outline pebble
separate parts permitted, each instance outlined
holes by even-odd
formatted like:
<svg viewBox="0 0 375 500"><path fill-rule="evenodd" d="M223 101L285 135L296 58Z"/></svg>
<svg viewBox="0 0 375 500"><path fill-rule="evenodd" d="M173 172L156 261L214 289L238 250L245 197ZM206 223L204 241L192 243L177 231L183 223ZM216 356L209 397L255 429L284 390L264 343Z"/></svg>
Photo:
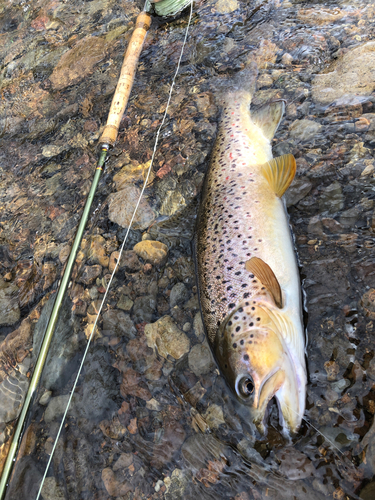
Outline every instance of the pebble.
<svg viewBox="0 0 375 500"><path fill-rule="evenodd" d="M216 11L220 14L228 14L238 9L239 8L239 4L237 0L217 0L216 5Z"/></svg>
<svg viewBox="0 0 375 500"><path fill-rule="evenodd" d="M334 361L328 361L324 363L324 369L326 370L327 374L327 380L330 381L335 381L340 370L340 368L338 364Z"/></svg>
<svg viewBox="0 0 375 500"><path fill-rule="evenodd" d="M194 317L193 324L193 329L196 336L199 341L202 342L205 338L205 332L201 313L199 310Z"/></svg>
<svg viewBox="0 0 375 500"><path fill-rule="evenodd" d="M120 298L116 306L119 309L123 310L127 312L130 312L132 308L134 303L129 297L124 294L121 294Z"/></svg>
<svg viewBox="0 0 375 500"><path fill-rule="evenodd" d="M197 344L192 347L189 353L188 358L189 367L195 375L200 376L209 373L215 366L215 362L212 355L211 350L206 344Z"/></svg>
<svg viewBox="0 0 375 500"><path fill-rule="evenodd" d="M39 400L39 404L43 406L47 406L50 400L52 395L52 391L45 391L42 396L41 396Z"/></svg>
<svg viewBox="0 0 375 500"><path fill-rule="evenodd" d="M369 318L371 319L375 319L375 288L371 288L365 292L361 299L360 304L364 310L365 315Z"/></svg>
<svg viewBox="0 0 375 500"><path fill-rule="evenodd" d="M106 240L100 235L92 235L90 247L88 253L88 257L92 264L99 264L103 267L107 268L109 264L109 258L106 254L105 246Z"/></svg>
<svg viewBox="0 0 375 500"><path fill-rule="evenodd" d="M186 302L190 295L190 293L186 286L182 283L176 283L173 287L170 294L170 307L172 308L176 306L177 305L181 305Z"/></svg>
<svg viewBox="0 0 375 500"><path fill-rule="evenodd" d="M93 284L97 277L101 275L102 273L102 266L100 265L95 265L91 266L84 266L82 274L77 277L77 282L82 283L86 285L90 285Z"/></svg>
<svg viewBox="0 0 375 500"><path fill-rule="evenodd" d="M225 424L224 416L223 414L223 410L220 406L215 404L211 404L203 415L204 419L211 429L216 429L220 427L220 425Z"/></svg>
<svg viewBox="0 0 375 500"><path fill-rule="evenodd" d="M146 408L153 411L160 411L161 409L161 407L157 400L154 398L152 398L152 399L146 402Z"/></svg>
<svg viewBox="0 0 375 500"><path fill-rule="evenodd" d="M123 470L128 467L133 463L133 454L131 453L122 453L113 466L113 471L122 470Z"/></svg>
<svg viewBox="0 0 375 500"><path fill-rule="evenodd" d="M161 266L165 264L168 254L168 248L165 244L158 241L148 240L143 240L135 245L133 249L137 255L147 262L157 266Z"/></svg>
<svg viewBox="0 0 375 500"><path fill-rule="evenodd" d="M179 359L190 350L190 341L184 332L179 329L170 316L165 316L154 323L145 326L145 334L147 338L147 342L148 346L155 350L156 348L160 356L165 358L169 355L175 359Z"/></svg>

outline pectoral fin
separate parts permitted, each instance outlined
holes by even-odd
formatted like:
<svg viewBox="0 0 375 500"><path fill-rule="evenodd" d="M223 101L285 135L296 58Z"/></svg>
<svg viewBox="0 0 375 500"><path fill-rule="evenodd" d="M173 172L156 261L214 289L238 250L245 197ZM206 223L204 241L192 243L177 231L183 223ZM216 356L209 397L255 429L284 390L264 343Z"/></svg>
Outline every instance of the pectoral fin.
<svg viewBox="0 0 375 500"><path fill-rule="evenodd" d="M290 154L287 154L273 159L261 166L261 170L263 175L269 183L277 196L281 198L288 188L293 180L296 172L296 162L294 156Z"/></svg>
<svg viewBox="0 0 375 500"><path fill-rule="evenodd" d="M282 297L281 288L279 283L274 273L268 264L265 263L261 258L253 257L245 263L246 270L255 275L261 282L271 293L277 307L282 308Z"/></svg>
<svg viewBox="0 0 375 500"><path fill-rule="evenodd" d="M284 101L277 101L263 106L257 110L251 112L251 117L253 122L261 129L263 134L268 140L272 139L278 127L285 109Z"/></svg>

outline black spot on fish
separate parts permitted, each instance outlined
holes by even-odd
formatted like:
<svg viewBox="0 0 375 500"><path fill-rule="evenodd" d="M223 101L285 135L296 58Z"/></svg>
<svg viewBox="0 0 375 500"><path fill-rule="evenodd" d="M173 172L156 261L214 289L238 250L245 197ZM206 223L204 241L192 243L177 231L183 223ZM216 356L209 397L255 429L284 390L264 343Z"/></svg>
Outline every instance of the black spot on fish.
<svg viewBox="0 0 375 500"><path fill-rule="evenodd" d="M246 362L249 358L249 355L247 354L246 353L243 357L245 361L246 359ZM248 342L251 343L251 341Z"/></svg>
<svg viewBox="0 0 375 500"><path fill-rule="evenodd" d="M235 306L235 304L234 303L230 303L229 306L229 308L234 308Z"/></svg>
<svg viewBox="0 0 375 500"><path fill-rule="evenodd" d="M243 298L245 298L245 299L249 297L251 295L249 294L251 293L247 292L243 294Z"/></svg>
<svg viewBox="0 0 375 500"><path fill-rule="evenodd" d="M260 321L260 317L259 316L256 320L259 322Z"/></svg>
<svg viewBox="0 0 375 500"><path fill-rule="evenodd" d="M235 343L233 343L233 348L237 348L237 344Z"/></svg>
<svg viewBox="0 0 375 500"><path fill-rule="evenodd" d="M241 328L239 327L241 326L237 326L236 328L236 332L239 332Z"/></svg>

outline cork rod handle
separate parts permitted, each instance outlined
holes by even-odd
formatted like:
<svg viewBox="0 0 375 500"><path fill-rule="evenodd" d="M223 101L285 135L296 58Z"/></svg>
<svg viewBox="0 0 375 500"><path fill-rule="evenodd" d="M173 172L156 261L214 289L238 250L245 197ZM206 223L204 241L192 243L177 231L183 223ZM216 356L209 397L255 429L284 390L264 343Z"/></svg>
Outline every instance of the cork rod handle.
<svg viewBox="0 0 375 500"><path fill-rule="evenodd" d="M136 26L129 43L124 59L120 75L112 101L106 125L100 139L100 144L106 144L113 145L117 138L119 126L128 101L134 80L137 66L140 55L147 32L151 24L151 17L147 12L143 12L138 15L136 22Z"/></svg>

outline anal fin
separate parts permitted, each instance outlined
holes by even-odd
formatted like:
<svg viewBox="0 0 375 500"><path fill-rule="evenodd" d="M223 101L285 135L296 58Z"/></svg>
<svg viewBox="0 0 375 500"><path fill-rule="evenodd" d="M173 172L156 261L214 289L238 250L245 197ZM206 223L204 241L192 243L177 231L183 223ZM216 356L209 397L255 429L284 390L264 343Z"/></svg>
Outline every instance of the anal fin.
<svg viewBox="0 0 375 500"><path fill-rule="evenodd" d="M261 166L261 171L263 175L269 183L277 196L281 198L288 188L293 180L296 172L296 162L294 156L291 154L287 154L273 159Z"/></svg>
<svg viewBox="0 0 375 500"><path fill-rule="evenodd" d="M261 259L257 257L253 257L245 263L246 270L255 275L261 282L270 292L274 300L277 307L282 308L282 297L281 288L279 283L275 275L270 266Z"/></svg>

